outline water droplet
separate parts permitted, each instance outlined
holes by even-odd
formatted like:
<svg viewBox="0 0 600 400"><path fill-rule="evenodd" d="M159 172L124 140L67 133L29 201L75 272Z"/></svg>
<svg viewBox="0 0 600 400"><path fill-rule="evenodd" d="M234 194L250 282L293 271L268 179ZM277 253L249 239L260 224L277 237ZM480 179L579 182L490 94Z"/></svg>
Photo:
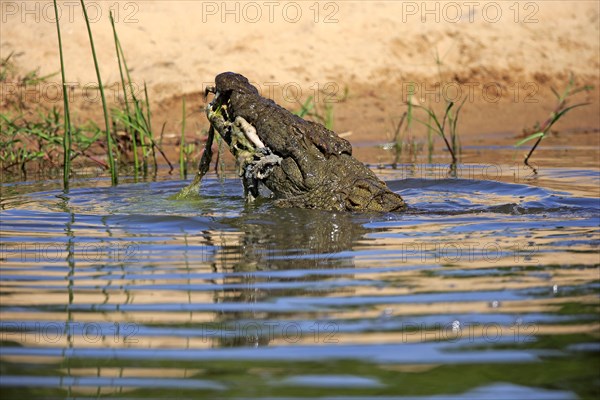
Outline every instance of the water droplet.
<svg viewBox="0 0 600 400"><path fill-rule="evenodd" d="M460 331L461 329L460 322L457 320L456 320L452 322L452 331L455 332L455 333Z"/></svg>

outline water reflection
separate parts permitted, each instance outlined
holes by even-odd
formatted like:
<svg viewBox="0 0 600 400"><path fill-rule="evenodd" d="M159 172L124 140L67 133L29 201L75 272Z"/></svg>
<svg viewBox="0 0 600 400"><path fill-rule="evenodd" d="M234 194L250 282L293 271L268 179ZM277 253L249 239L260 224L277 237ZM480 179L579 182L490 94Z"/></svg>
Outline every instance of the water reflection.
<svg viewBox="0 0 600 400"><path fill-rule="evenodd" d="M12 397L61 397L78 396L179 397L180 391L200 391L199 397L239 397L253 392L258 397L286 397L300 393L308 397L397 395L460 398L566 398L575 396L594 398L599 393L594 376L598 362L598 253L600 237L596 171L556 171L539 179L545 187L477 179L388 179L390 187L409 199L413 209L402 215L372 215L277 209L267 202L249 208L243 203L239 181L206 180L201 199L187 203L167 200L183 183L168 181L104 187L73 188L67 196L45 185L3 200L0 302L2 343L0 387ZM444 249L476 249L460 256ZM492 254L480 252L489 248L503 250Z"/></svg>
<svg viewBox="0 0 600 400"><path fill-rule="evenodd" d="M328 285L327 281L332 277L323 270L352 269L354 265L351 251L355 245L368 231L354 215L347 213L334 213L315 210L305 210L268 208L261 210L246 210L237 218L228 219L228 223L241 233L237 242L225 245L215 255L214 270L225 272L222 284L223 289L215 292L214 301L218 303L264 303L278 297L327 296L333 294L352 295L352 287L344 288L337 285ZM293 323L275 323L280 313L247 309L219 314L217 320L223 333L215 345L221 347L244 346L265 346L276 336L286 335L299 336L302 332L302 327ZM278 271L278 275L254 274L258 271ZM353 279L353 274L336 275L336 279ZM295 270L306 271L301 275L280 273ZM318 274L305 273L311 270L319 270ZM210 239L210 243L215 243L216 239Z"/></svg>

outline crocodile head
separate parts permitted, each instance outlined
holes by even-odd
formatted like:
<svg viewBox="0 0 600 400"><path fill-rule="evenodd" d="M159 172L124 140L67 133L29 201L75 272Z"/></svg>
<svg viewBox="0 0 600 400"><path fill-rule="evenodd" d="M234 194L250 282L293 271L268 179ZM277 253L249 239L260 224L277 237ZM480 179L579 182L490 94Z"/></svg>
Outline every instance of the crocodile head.
<svg viewBox="0 0 600 400"><path fill-rule="evenodd" d="M352 148L349 142L319 124L305 120L281 107L271 100L262 97L243 75L227 72L218 75L215 80L215 86L207 88L207 92L212 92L215 96L206 108L207 116L212 126L226 142L237 161L240 175L244 183L246 197L251 200L259 195L258 186L263 185L270 189L279 206L326 209L331 210L390 211L404 210L407 206L399 195L389 190L385 184L376 177L374 173L352 156Z"/></svg>

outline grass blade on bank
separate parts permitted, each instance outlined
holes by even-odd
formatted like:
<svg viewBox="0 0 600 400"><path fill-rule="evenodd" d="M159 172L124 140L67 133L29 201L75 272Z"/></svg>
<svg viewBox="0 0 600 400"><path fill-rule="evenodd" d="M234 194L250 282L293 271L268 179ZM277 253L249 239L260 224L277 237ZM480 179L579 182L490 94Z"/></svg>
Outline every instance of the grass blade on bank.
<svg viewBox="0 0 600 400"><path fill-rule="evenodd" d="M151 112L147 86L144 81L144 101L139 100L135 93L134 86L126 60L122 46L113 23L113 28L116 45L122 67L120 71L123 76L123 70L126 76L126 81L122 75L121 79L126 99L126 105L131 105L133 110L126 106L125 112L119 110L116 114L116 119L131 132L131 138L134 142L137 150L137 143L140 144L142 151L142 167L145 176L148 170L148 156L152 153L155 172L157 171L156 151L157 149L169 166L169 174L174 170L173 166L161 148L153 139L151 119Z"/></svg>
<svg viewBox="0 0 600 400"><path fill-rule="evenodd" d="M450 112L449 116L450 130L451 143L453 150L458 158L462 152L462 149L460 143L460 139L456 129L460 112L466 101L467 97L466 96L456 110L456 114L454 117Z"/></svg>
<svg viewBox="0 0 600 400"><path fill-rule="evenodd" d="M396 169L398 165L401 160L401 157L403 149L403 142L404 144L402 133L402 127L408 115L408 110L402 114L402 115L396 127L394 134L393 141L390 146L394 149L394 160L392 166L393 169Z"/></svg>
<svg viewBox="0 0 600 400"><path fill-rule="evenodd" d="M149 139L151 143L152 154L153 158L153 163L155 174L157 171L157 166L156 153L155 148L158 147L154 141L152 135L151 112L148 93L146 82L144 82L144 87L145 103L147 115L147 124L149 135Z"/></svg>
<svg viewBox="0 0 600 400"><path fill-rule="evenodd" d="M147 174L147 161L146 140L147 136L150 140L152 145L154 144L152 138L152 133L150 130L149 121L145 121L145 114L142 109L143 106L138 99L135 94L133 83L123 50L120 41L117 40L118 45L126 75L131 96L134 108L134 114L130 115L130 118L134 128L139 133L139 139L142 149L142 159L144 174ZM150 116L149 109L148 111L148 116Z"/></svg>
<svg viewBox="0 0 600 400"><path fill-rule="evenodd" d="M414 107L424 110L428 116L434 123L433 125L429 122L425 122L417 119L416 121L424 125L438 134L443 139L447 149L452 157L452 164L456 164L458 160L457 157L457 147L456 149L457 142L455 139L453 142L452 138L456 136L456 126L460 110L464 102L464 100L457 110L456 115L449 121L450 127L450 142L448 139L446 132L446 123L449 119L450 112L455 103L451 102L448 102L444 115L441 122L431 107L426 107L419 105L414 105ZM450 143L454 142L454 146Z"/></svg>
<svg viewBox="0 0 600 400"><path fill-rule="evenodd" d="M128 122L131 122L131 114L130 110L126 84L124 76L122 63L121 59L120 44L116 30L113 16L112 11L109 14L109 18L111 23L114 39L121 82L123 90L126 114L122 117L127 118ZM134 177L137 181L138 176L139 164L137 147L136 132L132 129L127 126L126 132L130 133L134 162Z"/></svg>
<svg viewBox="0 0 600 400"><path fill-rule="evenodd" d="M57 2L53 0L55 14L58 39L59 52L60 56L61 74L63 94L64 112L64 124L63 147L63 187L66 192L68 190L69 186L71 147L71 134L70 117L68 95L68 91L66 85L64 61L62 42L59 20Z"/></svg>
<svg viewBox="0 0 600 400"><path fill-rule="evenodd" d="M179 157L180 171L180 175L181 179L185 179L187 175L187 169L185 157L185 137L186 115L186 100L184 95L182 102L182 125L180 143L180 152Z"/></svg>
<svg viewBox="0 0 600 400"><path fill-rule="evenodd" d="M431 125L432 123L432 118L430 115L428 118L427 134L428 146L428 163L431 164L432 162L434 147L433 133L433 129Z"/></svg>
<svg viewBox="0 0 600 400"><path fill-rule="evenodd" d="M580 92L592 90L593 86L587 85L577 88L573 88L574 84L574 76L571 74L568 84L562 94L559 94L557 90L551 87L551 89L559 102L548 118L541 126L535 126L535 133L530 135L516 143L513 147L518 147L532 140L537 139L533 146L525 157L524 164L532 168L534 173L538 171L529 164L529 160L535 150L554 124L567 113L573 109L582 106L588 105L591 103L579 103L572 106L567 106L567 98Z"/></svg>
<svg viewBox="0 0 600 400"><path fill-rule="evenodd" d="M412 133L413 109L413 103L414 89L411 91L409 91L407 99L407 111L404 113L396 132L394 140L395 144L395 158L393 166L394 170L397 166L397 165L401 160L401 156L404 146L404 137L408 138L406 143L409 144L411 139ZM400 136L400 130L405 117L406 121L406 126L404 130L404 134Z"/></svg>
<svg viewBox="0 0 600 400"><path fill-rule="evenodd" d="M102 103L105 122L105 128L107 147L108 158L112 184L116 185L118 182L117 168L112 151L112 140L110 128L109 118L105 96L96 54L93 39L91 28L85 5L84 0L80 0L84 15L89 37L94 63L99 87Z"/></svg>

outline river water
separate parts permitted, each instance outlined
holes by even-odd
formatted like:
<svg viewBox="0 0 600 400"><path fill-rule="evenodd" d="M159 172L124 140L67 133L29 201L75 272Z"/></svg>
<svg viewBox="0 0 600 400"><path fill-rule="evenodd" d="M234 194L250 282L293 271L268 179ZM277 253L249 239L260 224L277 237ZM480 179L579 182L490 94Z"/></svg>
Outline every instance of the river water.
<svg viewBox="0 0 600 400"><path fill-rule="evenodd" d="M268 200L248 207L243 203L241 182L233 177L206 176L199 199L181 202L169 199L186 183L167 175L141 182L125 179L115 188L105 179L80 179L64 194L57 180L3 183L1 207L1 387L4 398L64 397L159 398L315 398L554 399L595 398L600 393L599 253L600 237L599 170L592 168L548 168L534 176L509 167L461 166L455 177L447 177L446 167L429 166L374 169L411 207L403 214L358 214L275 208Z"/></svg>

